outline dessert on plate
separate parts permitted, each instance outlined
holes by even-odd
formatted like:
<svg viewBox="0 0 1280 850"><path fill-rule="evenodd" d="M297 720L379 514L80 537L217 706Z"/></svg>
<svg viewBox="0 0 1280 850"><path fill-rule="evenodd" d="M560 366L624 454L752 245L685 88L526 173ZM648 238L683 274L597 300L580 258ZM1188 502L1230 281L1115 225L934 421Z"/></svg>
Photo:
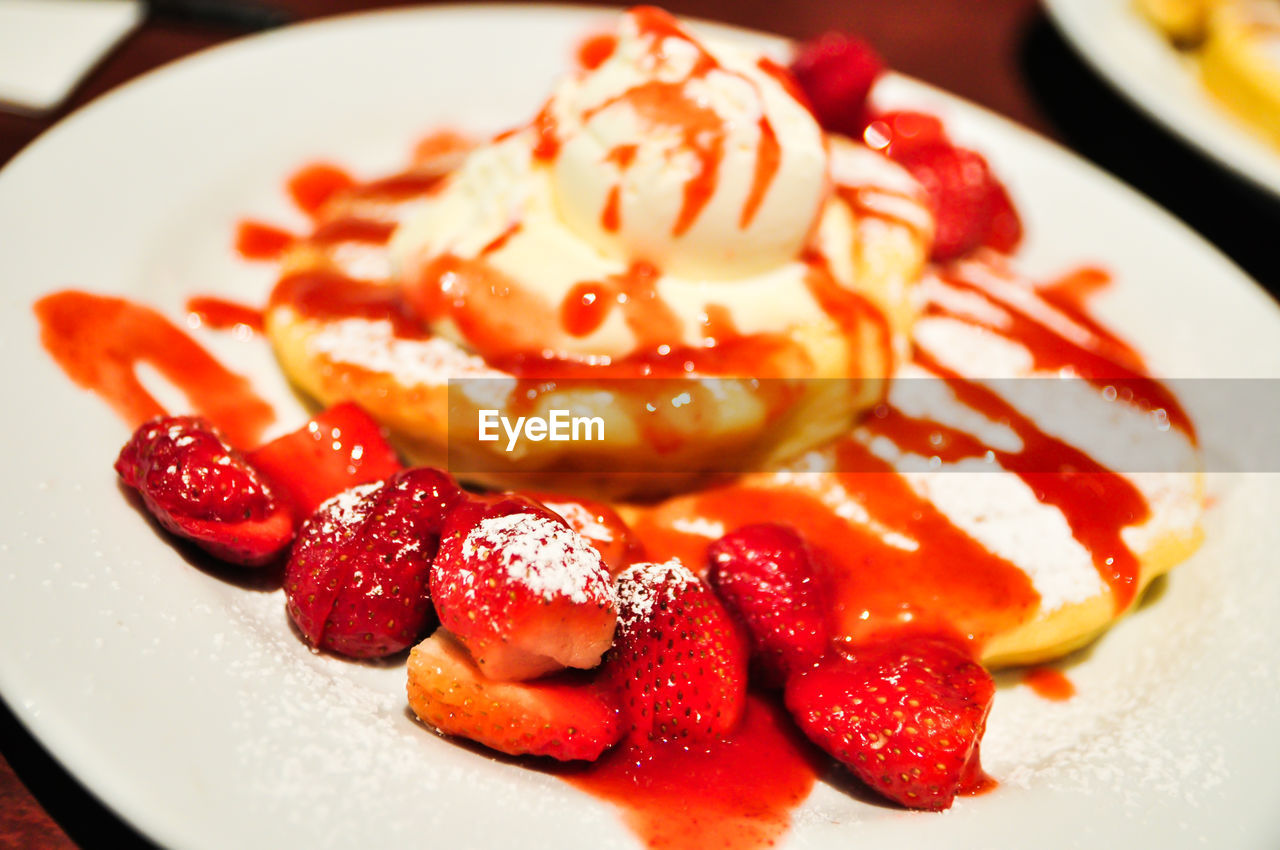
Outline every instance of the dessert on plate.
<svg viewBox="0 0 1280 850"><path fill-rule="evenodd" d="M820 774L837 766L879 795L909 808L939 810L996 784L981 768L980 745L996 690L990 669L1053 660L1090 641L1135 605L1148 584L1195 550L1202 499L1194 424L1130 344L1092 316L1085 303L1107 274L1089 268L1047 283L1026 279L1013 258L1022 228L1011 198L980 153L954 144L937 117L876 106L879 60L861 41L833 35L803 47L790 63L700 36L662 11L643 7L626 13L617 31L584 41L577 66L530 122L479 145L442 133L419 145L408 172L362 183L331 166L308 166L289 185L316 227L301 239L256 225L240 229L242 254L280 257L280 276L262 317L265 333L291 381L327 407L297 430L260 445L264 413L251 391L156 312L116 299L63 291L36 303L45 345L76 382L100 392L137 429L116 460L116 472L163 528L233 565L282 568L282 601L299 636L315 649L362 660L407 654L407 703L426 727L538 765L623 809L626 821L652 846L765 846L776 841ZM601 413L616 436L597 445L540 443L503 463L435 469L483 404L534 411L559 406ZM169 415L136 382L136 361L162 359L202 416ZM740 475L706 476L724 453L741 455ZM628 462L650 475L614 474Z"/></svg>
<svg viewBox="0 0 1280 850"><path fill-rule="evenodd" d="M1272 0L1139 0L1138 5L1143 14L1176 46L1186 51L1197 66L1204 84L1215 98L1274 145L1280 145L1280 4Z"/></svg>
<svg viewBox="0 0 1280 850"><path fill-rule="evenodd" d="M796 95L792 78L775 62L727 44L691 37L662 12L640 9L626 15L615 40L560 83L533 120L471 150L426 193L397 206L340 193L320 209L316 233L290 250L266 317L266 331L290 379L324 404L355 400L388 426L411 459L468 469L460 449L485 454L471 478L499 486L515 472L546 472L530 483L617 494L629 481L670 490L731 452L746 466L769 464L836 436L881 395L884 380L908 345L913 293L932 239L931 221L920 186L882 153L823 130ZM515 451L462 437L480 408L496 408L535 415L566 408L605 418L605 439L593 443L525 442ZM393 231L384 250L355 254L333 237L354 222ZM587 474L621 468L682 473L660 478ZM686 405L664 403L661 378L677 378L670 395L693 394ZM418 172L431 180L431 163Z"/></svg>

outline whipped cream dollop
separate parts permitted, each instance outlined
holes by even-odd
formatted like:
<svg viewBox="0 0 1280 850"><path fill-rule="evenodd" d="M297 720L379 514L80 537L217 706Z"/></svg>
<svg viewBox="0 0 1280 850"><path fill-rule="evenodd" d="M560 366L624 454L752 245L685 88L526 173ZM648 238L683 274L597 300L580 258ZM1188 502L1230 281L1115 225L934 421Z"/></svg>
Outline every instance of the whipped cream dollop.
<svg viewBox="0 0 1280 850"><path fill-rule="evenodd" d="M430 330L488 358L523 354L601 362L664 348L702 348L730 328L735 335L776 334L832 321L807 282L817 261L839 286L854 289L855 215L832 186L833 159L877 159L872 171L897 169L880 155L840 137L827 137L790 89L787 73L761 55L691 35L667 13L643 7L625 14L608 58L563 80L535 120L476 149L425 204L399 227L391 243L393 262Z"/></svg>
<svg viewBox="0 0 1280 850"><path fill-rule="evenodd" d="M566 78L549 103L561 144L553 168L553 188L564 222L604 253L645 259L674 275L715 279L735 278L773 268L798 255L827 193L827 159L821 128L756 54L725 45L705 44L683 36L663 13L644 8L625 16L614 52L595 70Z"/></svg>

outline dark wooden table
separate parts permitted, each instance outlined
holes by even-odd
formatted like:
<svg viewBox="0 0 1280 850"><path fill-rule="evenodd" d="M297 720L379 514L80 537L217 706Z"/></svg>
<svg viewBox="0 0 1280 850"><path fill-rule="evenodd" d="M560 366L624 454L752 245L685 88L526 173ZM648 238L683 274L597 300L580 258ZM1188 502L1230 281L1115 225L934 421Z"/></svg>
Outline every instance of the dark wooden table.
<svg viewBox="0 0 1280 850"><path fill-rule="evenodd" d="M892 67L964 96L1062 143L1121 177L1199 230L1275 294L1280 294L1280 260L1271 242L1254 234L1280 225L1280 205L1198 157L1137 114L1085 68L1050 25L1034 0L811 0L672 0L666 6L676 12L804 39L833 28L858 32L875 45ZM38 847L109 847L146 845L145 840L94 799L29 736L0 702L0 849ZM98 67L65 108L47 117L29 117L0 113L0 165L7 161L64 115L145 71L241 34L228 26L154 17ZM272 5L300 19L356 10L368 5L352 0L275 0Z"/></svg>

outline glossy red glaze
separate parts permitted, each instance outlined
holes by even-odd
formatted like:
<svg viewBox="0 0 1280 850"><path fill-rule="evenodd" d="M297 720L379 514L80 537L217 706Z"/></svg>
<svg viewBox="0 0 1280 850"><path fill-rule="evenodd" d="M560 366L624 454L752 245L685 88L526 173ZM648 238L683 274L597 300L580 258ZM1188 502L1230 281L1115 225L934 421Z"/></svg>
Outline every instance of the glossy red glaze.
<svg viewBox="0 0 1280 850"><path fill-rule="evenodd" d="M257 332L263 331L263 314L262 310L227 300L209 296L193 296L186 301L186 310L198 317L203 326L221 330L242 326Z"/></svg>
<svg viewBox="0 0 1280 850"><path fill-rule="evenodd" d="M315 216L329 199L341 191L349 189L355 185L355 180L344 170L328 163L313 163L298 170L287 180L287 189L298 208L309 215Z"/></svg>
<svg viewBox="0 0 1280 850"><path fill-rule="evenodd" d="M1126 361L1132 361L1133 349L1127 345L1116 346L1111 343L1113 335L1108 332L1097 338L1097 348L1090 348L1055 331L1014 304L993 294L990 290L964 277L961 270L944 275L947 283L978 295L990 302L1009 316L1009 323L999 326L974 319L965 319L1014 340L1031 352L1037 370L1072 373L1102 388L1117 380L1134 392L1136 402L1152 410L1164 409L1171 425L1194 439L1195 431L1190 419L1170 390L1141 372L1141 364L1126 365ZM939 308L933 307L930 312L937 313Z"/></svg>
<svg viewBox="0 0 1280 850"><path fill-rule="evenodd" d="M626 823L649 848L669 850L703 850L707 848L746 850L773 846L789 828L791 811L806 799L824 761L796 730L782 708L751 694L743 720L737 730L725 738L698 745L685 745L678 741L651 744L641 747L623 744L580 772L564 771L560 775L572 785L619 807Z"/></svg>
<svg viewBox="0 0 1280 850"><path fill-rule="evenodd" d="M603 33L586 38L579 46L577 52L578 63L584 70L594 70L604 63L615 51L617 44L617 39L613 34Z"/></svg>
<svg viewBox="0 0 1280 850"><path fill-rule="evenodd" d="M600 282L585 282L577 284L570 289L561 305L561 323L567 333L579 337L586 336L597 330L607 317L616 302L614 294L610 288Z"/></svg>
<svg viewBox="0 0 1280 850"><path fill-rule="evenodd" d="M193 339L156 311L123 299L76 291L62 291L42 297L33 307L41 325L41 339L45 348L73 382L104 399L131 428L167 412L138 379L137 367L145 362L185 395L193 408L222 430L232 444L241 447L255 444L262 430L275 419L271 406L254 392L246 379L226 369Z"/></svg>
<svg viewBox="0 0 1280 850"><path fill-rule="evenodd" d="M1054 668L1041 667L1028 670L1024 675L1022 681L1034 691L1038 696L1051 701L1065 701L1074 696L1076 692L1075 686L1066 675Z"/></svg>
<svg viewBox="0 0 1280 850"><path fill-rule="evenodd" d="M905 480L857 444L849 441L840 450L860 456L844 458L844 464L869 471L838 475L839 483L871 516L919 544L913 550L888 544L879 534L849 524L811 493L797 489L761 488L736 483L667 502L644 514L635 527L653 561L677 556L686 564L705 566L710 538L675 530L673 521L692 517L722 523L726 532L763 521L791 525L815 548L815 569L829 589L832 628L843 638L858 641L908 622L928 630L951 631L980 643L992 634L1016 625L1034 612L1039 597L1024 572L990 552L956 528L931 503L914 493Z"/></svg>
<svg viewBox="0 0 1280 850"><path fill-rule="evenodd" d="M748 196L743 206L738 226L743 230L750 226L780 166L781 150L775 130L767 117L762 116L758 123L759 135L753 179Z"/></svg>
<svg viewBox="0 0 1280 850"><path fill-rule="evenodd" d="M293 245L297 237L286 230L260 222L246 219L238 222L235 237L235 249L242 258L249 260L278 260L287 249Z"/></svg>

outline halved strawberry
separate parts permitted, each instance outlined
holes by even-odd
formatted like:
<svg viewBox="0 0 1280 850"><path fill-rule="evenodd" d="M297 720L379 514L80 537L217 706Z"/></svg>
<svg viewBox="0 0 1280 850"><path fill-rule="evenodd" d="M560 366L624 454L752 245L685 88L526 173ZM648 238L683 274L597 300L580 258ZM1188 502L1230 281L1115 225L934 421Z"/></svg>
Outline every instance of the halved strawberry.
<svg viewBox="0 0 1280 850"><path fill-rule="evenodd" d="M356 485L384 480L403 468L378 423L354 402L343 402L319 413L298 430L280 437L250 452L249 459L272 483L278 492L294 506L296 520L300 522L308 516L325 500Z"/></svg>
<svg viewBox="0 0 1280 850"><path fill-rule="evenodd" d="M885 70L882 60L863 40L843 34L831 32L801 46L790 68L822 128L859 139L866 123L868 95L877 78Z"/></svg>
<svg viewBox="0 0 1280 850"><path fill-rule="evenodd" d="M618 577L619 626L613 649L607 659L604 676L619 689L635 742L672 738L703 739L721 736L736 726L744 710L748 659L747 647L732 619L710 588L676 559L662 564L646 563L632 565Z"/></svg>
<svg viewBox="0 0 1280 850"><path fill-rule="evenodd" d="M751 641L753 656L768 684L781 685L792 671L812 666L828 651L830 636L822 595L804 540L790 527L777 524L757 524L740 528L713 542L708 550L709 563L708 580L728 607L745 626Z"/></svg>
<svg viewBox="0 0 1280 850"><path fill-rule="evenodd" d="M613 583L597 551L559 517L541 508L524 507L519 499L509 498L488 505L476 502L459 507L452 516L431 571L431 592L441 623L465 645L487 677L504 680L530 679L565 667L592 668L611 644L618 615Z"/></svg>
<svg viewBox="0 0 1280 850"><path fill-rule="evenodd" d="M968 790L985 776L980 769L979 746L994 694L994 684L989 674L952 640L926 636L886 638L858 648L848 657L833 652L815 667L793 675L786 684L785 703L800 727L812 741L853 770L869 787L906 807L938 810L949 808L958 792Z"/></svg>
<svg viewBox="0 0 1280 850"><path fill-rule="evenodd" d="M943 261L961 256L982 245L1004 252L1012 251L1021 239L1021 223L1005 188L991 171L986 160L977 152L951 144L940 121L935 116L908 111L879 114L867 129L868 141L879 144L890 158L907 168L926 190L936 218L935 238L931 258Z"/></svg>
<svg viewBox="0 0 1280 850"><path fill-rule="evenodd" d="M288 507L278 497L255 468L207 421L200 417L177 416L156 418L140 426L120 452L114 467L125 484L138 490L149 512L169 531L189 539L222 560L254 567L274 560L293 540L293 525Z"/></svg>
<svg viewBox="0 0 1280 850"><path fill-rule="evenodd" d="M387 481L359 485L326 501L303 525L286 568L285 587L288 613L310 644L353 657L376 657L392 654L414 644L434 623L428 587L428 574L447 512L463 495L451 478L439 470L420 468L401 471Z"/></svg>
<svg viewBox="0 0 1280 850"><path fill-rule="evenodd" d="M562 760L594 760L621 739L625 731L615 692L578 673L564 673L533 682L503 682L491 680L481 673L465 649L454 636L441 629L412 649L408 662L408 697L411 708L421 720L444 734L468 738L490 748L511 755L540 755Z"/></svg>
<svg viewBox="0 0 1280 850"><path fill-rule="evenodd" d="M605 503L566 495L535 493L530 495L543 505L563 518L571 528L584 537L600 554L608 571L615 577L628 566L645 558L643 543L614 509Z"/></svg>

